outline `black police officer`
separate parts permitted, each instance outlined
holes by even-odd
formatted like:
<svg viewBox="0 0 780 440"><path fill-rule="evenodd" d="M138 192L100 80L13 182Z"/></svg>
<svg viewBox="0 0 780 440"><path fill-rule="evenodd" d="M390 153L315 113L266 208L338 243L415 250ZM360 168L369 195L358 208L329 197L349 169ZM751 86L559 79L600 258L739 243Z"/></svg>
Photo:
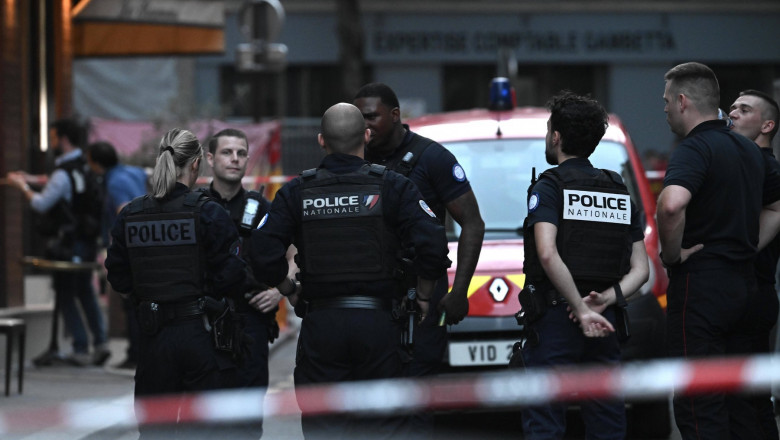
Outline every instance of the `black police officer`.
<svg viewBox="0 0 780 440"><path fill-rule="evenodd" d="M379 165L372 165L363 160L363 150L371 132L365 128L362 113L352 104L340 103L328 109L323 116L318 141L327 153L319 168L306 171L280 189L276 195L267 219L253 235L251 263L256 277L270 285L277 285L284 295L295 293L295 282L288 278L288 265L285 254L291 242L296 244L301 287L300 300L306 301L306 312L301 326L294 378L296 386L321 383L398 377L403 373L400 353L401 329L392 319L392 300L403 294L393 274L401 246L415 248L414 264L418 275L417 303L425 314L437 279L444 274L449 264L447 244L441 225L410 180ZM302 412L302 427L305 438L344 438L354 435L363 438L397 438L407 435L403 418L359 421L365 431L358 432L349 417L307 417L306 400L298 399Z"/></svg>
<svg viewBox="0 0 780 440"><path fill-rule="evenodd" d="M202 157L202 149L198 140L190 131L173 128L161 139L157 161L151 178L152 194L134 199L121 211L111 233L113 241L108 250L106 260L107 278L114 290L132 298L138 303L138 315L142 330L139 348L139 361L135 378L135 395L137 400L145 396L215 389L223 387L221 372L235 367L230 354L217 350L205 319L204 303L206 299L216 300L239 290L246 276L246 265L238 256L238 233L225 210L202 193L189 191L197 179ZM166 431L142 424L139 428L141 438L166 437ZM177 408L168 408L168 420L175 420ZM203 297L208 288L210 297Z"/></svg>
<svg viewBox="0 0 780 440"><path fill-rule="evenodd" d="M545 153L547 162L558 167L545 171L529 189L528 214L524 226L526 288L522 298L531 284L544 305L538 316L529 317L528 330L539 338L529 338L521 350L527 367L547 367L566 364L589 363L617 364L620 359L619 342L614 332L617 311L615 305L624 305L623 293L632 294L648 279L649 267L638 213L619 174L594 168L588 159L605 133L609 117L603 107L593 99L564 92L551 99ZM588 438L625 439L625 409L621 398L608 401L587 400L581 405ZM566 404L551 403L544 406L526 408L522 412L524 439L564 438L566 426Z"/></svg>
<svg viewBox="0 0 780 440"><path fill-rule="evenodd" d="M241 245L240 255L245 260L249 257L250 239L251 232L270 209L270 203L259 192L246 190L242 187L242 179L245 174L249 157L248 141L245 133L240 130L228 128L217 132L209 141L206 159L212 170L213 179L209 187L201 190L223 206L227 210L239 233ZM242 363L238 367L234 386L265 389L269 382L269 371L268 367L269 345L278 336L279 328L276 319L278 304L282 297L277 288L269 288L259 283L250 273L247 277L239 297L234 300L236 310L242 318L245 333L251 340ZM262 418L240 427L233 423L230 438L260 438L263 432Z"/></svg>

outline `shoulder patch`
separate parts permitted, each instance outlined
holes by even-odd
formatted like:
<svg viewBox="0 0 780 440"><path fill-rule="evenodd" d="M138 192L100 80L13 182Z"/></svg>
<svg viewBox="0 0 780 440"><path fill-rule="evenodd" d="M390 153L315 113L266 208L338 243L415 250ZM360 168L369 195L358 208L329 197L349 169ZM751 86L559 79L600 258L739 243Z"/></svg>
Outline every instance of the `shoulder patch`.
<svg viewBox="0 0 780 440"><path fill-rule="evenodd" d="M535 211L535 210L539 205L540 197L539 193L535 192L531 194L531 195L528 202L528 212L531 213Z"/></svg>
<svg viewBox="0 0 780 440"><path fill-rule="evenodd" d="M437 218L435 214L426 203L424 200L420 200L419 203L420 206L426 214L433 218Z"/></svg>
<svg viewBox="0 0 780 440"><path fill-rule="evenodd" d="M454 179L459 182L462 182L466 180L466 175L464 169L460 166L461 165L457 163L453 166L452 170L452 174Z"/></svg>
<svg viewBox="0 0 780 440"><path fill-rule="evenodd" d="M260 229L267 221L268 217L268 213L266 213L262 218L259 223L256 229Z"/></svg>

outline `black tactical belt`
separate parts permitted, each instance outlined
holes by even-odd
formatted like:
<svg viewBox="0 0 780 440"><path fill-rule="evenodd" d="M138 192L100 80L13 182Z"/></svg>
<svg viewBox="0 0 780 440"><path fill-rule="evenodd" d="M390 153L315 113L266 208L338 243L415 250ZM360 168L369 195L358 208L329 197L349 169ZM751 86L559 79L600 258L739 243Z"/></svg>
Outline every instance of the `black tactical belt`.
<svg viewBox="0 0 780 440"><path fill-rule="evenodd" d="M392 311L392 302L388 299L364 296L342 296L344 297L323 298L310 300L307 306L307 312L328 309L360 309Z"/></svg>
<svg viewBox="0 0 780 440"><path fill-rule="evenodd" d="M181 318L200 315L204 313L202 300L196 300L184 303L166 303L158 304L159 310L161 314L163 322L166 322Z"/></svg>

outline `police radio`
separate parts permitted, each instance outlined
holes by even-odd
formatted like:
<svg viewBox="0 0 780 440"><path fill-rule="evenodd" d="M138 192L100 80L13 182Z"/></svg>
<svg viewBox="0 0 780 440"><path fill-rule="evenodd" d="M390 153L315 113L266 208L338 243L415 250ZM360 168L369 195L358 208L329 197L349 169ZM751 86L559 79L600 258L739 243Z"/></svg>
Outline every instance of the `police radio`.
<svg viewBox="0 0 780 440"><path fill-rule="evenodd" d="M247 194L241 219L239 226L242 232L249 232L256 227L259 220L258 213L260 205L260 197L259 193L249 191Z"/></svg>

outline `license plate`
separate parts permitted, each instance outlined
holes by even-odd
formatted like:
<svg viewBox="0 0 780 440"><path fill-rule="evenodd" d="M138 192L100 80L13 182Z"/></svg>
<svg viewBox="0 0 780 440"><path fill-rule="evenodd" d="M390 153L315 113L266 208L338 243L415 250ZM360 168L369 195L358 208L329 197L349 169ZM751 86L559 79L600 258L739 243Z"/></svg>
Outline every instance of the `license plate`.
<svg viewBox="0 0 780 440"><path fill-rule="evenodd" d="M449 362L451 366L469 366L492 365L507 365L510 358L515 340L503 340L499 341L449 342Z"/></svg>

